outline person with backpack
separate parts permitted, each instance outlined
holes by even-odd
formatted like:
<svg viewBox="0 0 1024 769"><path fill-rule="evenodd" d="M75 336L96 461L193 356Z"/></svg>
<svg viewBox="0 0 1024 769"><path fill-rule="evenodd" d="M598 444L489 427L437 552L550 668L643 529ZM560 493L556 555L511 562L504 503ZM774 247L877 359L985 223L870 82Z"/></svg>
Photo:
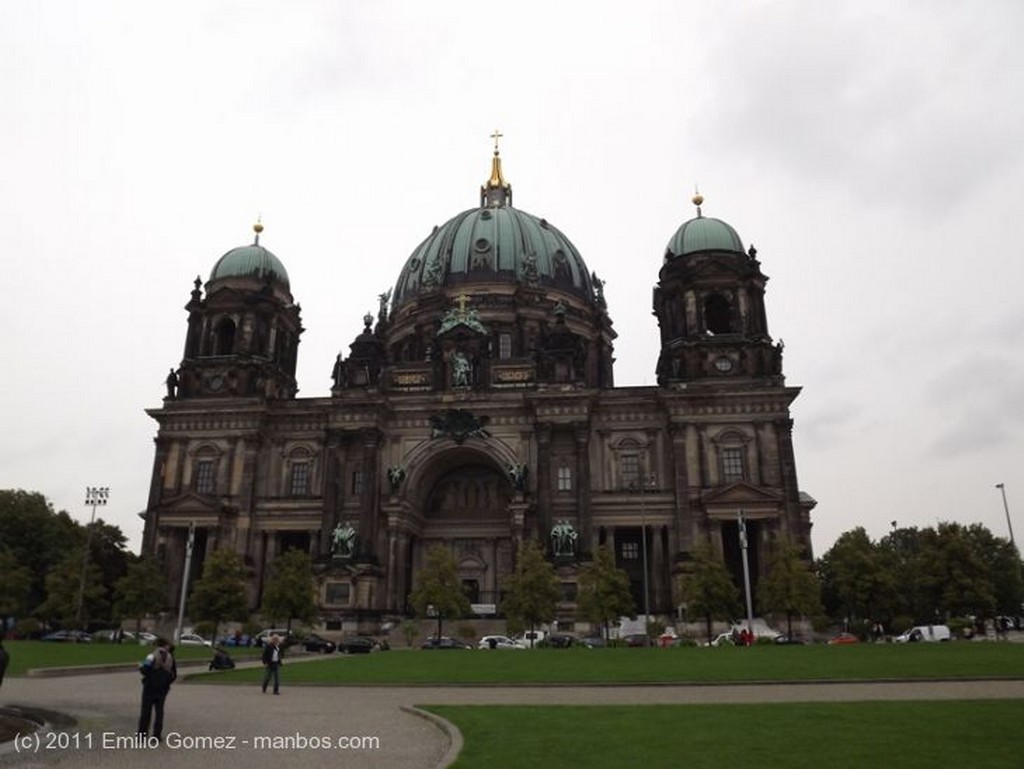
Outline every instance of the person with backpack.
<svg viewBox="0 0 1024 769"><path fill-rule="evenodd" d="M159 742L162 738L165 700L171 686L177 677L176 664L173 654L173 649L166 639L158 638L155 643L155 648L152 653L148 654L139 667L142 678L142 697L138 733L145 738L149 733L150 722L152 717L152 736Z"/></svg>

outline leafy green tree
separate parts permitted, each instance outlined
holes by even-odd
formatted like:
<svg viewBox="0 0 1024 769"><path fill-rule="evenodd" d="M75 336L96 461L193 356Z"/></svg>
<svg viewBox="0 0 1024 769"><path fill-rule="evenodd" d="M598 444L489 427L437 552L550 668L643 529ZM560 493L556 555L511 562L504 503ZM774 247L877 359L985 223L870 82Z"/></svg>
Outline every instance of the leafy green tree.
<svg viewBox="0 0 1024 769"><path fill-rule="evenodd" d="M68 553L45 577L46 599L32 612L45 621L58 623L63 627L87 627L91 619L109 617L110 606L107 600L107 591L102 580L102 572L95 563L89 562L85 565L84 590L82 580L84 550L77 553ZM81 594L81 617L79 617L79 598Z"/></svg>
<svg viewBox="0 0 1024 769"><path fill-rule="evenodd" d="M787 622L787 635L792 638L792 620L795 615L815 616L821 612L821 585L809 562L804 557L804 551L790 542L784 541L776 543L769 553L766 563L766 572L760 581L758 589L758 599L763 610L772 613L785 614Z"/></svg>
<svg viewBox="0 0 1024 769"><path fill-rule="evenodd" d="M606 546L601 546L595 551L593 560L582 565L579 572L577 602L579 612L589 623L603 627L604 638L608 638L610 624L623 616L635 617L635 604L633 599L628 575L616 566L612 550Z"/></svg>
<svg viewBox="0 0 1024 769"><path fill-rule="evenodd" d="M286 627L290 632L292 619L297 619L304 623L310 623L315 616L316 608L313 585L312 565L308 554L298 549L289 549L275 559L272 565L270 576L264 589L261 611L265 618L271 618L272 624L281 618L286 618Z"/></svg>
<svg viewBox="0 0 1024 769"><path fill-rule="evenodd" d="M64 512L56 513L49 502L42 494L20 490L0 490L0 548L12 553L18 565L27 569L31 575L31 584L24 603L30 607L40 606L46 598L46 578L51 569L69 553L80 552L82 541L76 530L79 526Z"/></svg>
<svg viewBox="0 0 1024 769"><path fill-rule="evenodd" d="M122 616L136 618L136 632L140 631L143 617L157 612L165 608L168 588L166 575L156 562L150 558L143 556L129 562L124 576L115 582L115 611Z"/></svg>
<svg viewBox="0 0 1024 769"><path fill-rule="evenodd" d="M248 616L248 607L245 590L247 579L247 571L241 556L232 550L224 548L215 551L206 557L201 578L197 580L188 603L189 615L195 621L213 622L215 639L220 624L226 621L244 621Z"/></svg>
<svg viewBox="0 0 1024 769"><path fill-rule="evenodd" d="M895 577L891 566L872 543L861 526L841 535L834 545L819 561L818 570L826 597L826 610L850 620L854 619L873 620L889 615L895 603Z"/></svg>
<svg viewBox="0 0 1024 769"><path fill-rule="evenodd" d="M430 616L431 610L437 615L437 637L441 638L444 618L456 619L469 613L471 606L459 578L457 564L453 555L444 545L438 544L431 547L427 553L427 562L416 576L416 585L410 595L410 602L418 616Z"/></svg>
<svg viewBox="0 0 1024 769"><path fill-rule="evenodd" d="M680 579L680 596L691 616L705 618L708 643L712 641L712 624L714 619L728 619L736 615L739 604L739 592L718 550L709 541L698 545L693 549L687 571Z"/></svg>
<svg viewBox="0 0 1024 769"><path fill-rule="evenodd" d="M28 602L31 591L33 576L30 570L18 562L16 555L8 548L1 548L0 553L0 620L11 616L20 617L27 615L32 607Z"/></svg>
<svg viewBox="0 0 1024 769"><path fill-rule="evenodd" d="M960 615L974 614L983 617L991 617L995 614L996 600L995 588L990 575L990 569L965 527L955 523L942 523L935 529L926 530L919 577L925 593L932 599L935 615L941 616L945 614Z"/></svg>
<svg viewBox="0 0 1024 769"><path fill-rule="evenodd" d="M550 620L554 617L560 596L560 583L552 565L546 560L540 546L534 541L530 540L523 543L519 550L517 561L514 571L505 581L504 587L505 591L501 608L508 619L533 631L539 623Z"/></svg>
<svg viewBox="0 0 1024 769"><path fill-rule="evenodd" d="M995 596L995 610L997 614L1018 615L1024 600L1024 586L1020 554L1007 538L995 536L988 528L980 524L973 524L966 528L966 534L974 550L985 565Z"/></svg>

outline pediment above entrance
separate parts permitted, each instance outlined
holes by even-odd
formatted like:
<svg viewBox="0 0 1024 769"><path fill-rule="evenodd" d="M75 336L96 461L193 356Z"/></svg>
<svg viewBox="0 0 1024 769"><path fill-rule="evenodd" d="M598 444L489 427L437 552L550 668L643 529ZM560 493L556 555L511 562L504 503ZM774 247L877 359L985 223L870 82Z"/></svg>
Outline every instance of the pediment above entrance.
<svg viewBox="0 0 1024 769"><path fill-rule="evenodd" d="M743 510L747 518L773 517L783 513L783 499L781 494L746 482L737 482L726 486L712 490L703 496L703 505L709 517L714 519L735 518L739 510Z"/></svg>
<svg viewBox="0 0 1024 769"><path fill-rule="evenodd" d="M218 514L223 507L216 498L189 491L185 493L164 500L160 508L163 514L183 513L196 512Z"/></svg>

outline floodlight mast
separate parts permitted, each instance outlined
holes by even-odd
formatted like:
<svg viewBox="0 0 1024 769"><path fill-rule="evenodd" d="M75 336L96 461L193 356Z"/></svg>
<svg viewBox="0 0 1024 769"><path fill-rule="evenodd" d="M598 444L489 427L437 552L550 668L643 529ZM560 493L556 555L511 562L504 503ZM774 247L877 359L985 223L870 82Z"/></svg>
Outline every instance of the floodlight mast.
<svg viewBox="0 0 1024 769"><path fill-rule="evenodd" d="M748 557L748 540L746 526L745 511L741 508L738 512L738 519L739 537L742 554L742 559L746 605L747 615L747 625L751 640L753 637L753 614L752 605L751 586Z"/></svg>
<svg viewBox="0 0 1024 769"><path fill-rule="evenodd" d="M90 555L92 534L96 511L96 507L106 505L109 497L109 487L87 487L86 492L85 505L91 507L91 514L90 521L87 531L86 541L81 570L76 612L76 623L81 631L85 629L82 625L82 620L84 600L84 593L87 569Z"/></svg>

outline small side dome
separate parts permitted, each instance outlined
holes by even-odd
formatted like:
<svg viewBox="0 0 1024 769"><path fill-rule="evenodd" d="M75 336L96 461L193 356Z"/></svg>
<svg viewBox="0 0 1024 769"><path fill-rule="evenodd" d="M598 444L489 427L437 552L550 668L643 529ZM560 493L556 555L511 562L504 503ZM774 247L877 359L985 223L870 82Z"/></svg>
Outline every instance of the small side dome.
<svg viewBox="0 0 1024 769"><path fill-rule="evenodd" d="M259 244L259 236L263 228L261 224L255 224L254 229L256 236L253 244L234 248L223 255L215 264L210 275L210 281L234 277L248 277L275 280L289 288L289 279L283 263L271 252Z"/></svg>
<svg viewBox="0 0 1024 769"><path fill-rule="evenodd" d="M682 224L668 242L667 253L673 256L681 256L701 251L717 250L744 253L743 245L739 235L732 226L725 222L715 218L699 216Z"/></svg>

